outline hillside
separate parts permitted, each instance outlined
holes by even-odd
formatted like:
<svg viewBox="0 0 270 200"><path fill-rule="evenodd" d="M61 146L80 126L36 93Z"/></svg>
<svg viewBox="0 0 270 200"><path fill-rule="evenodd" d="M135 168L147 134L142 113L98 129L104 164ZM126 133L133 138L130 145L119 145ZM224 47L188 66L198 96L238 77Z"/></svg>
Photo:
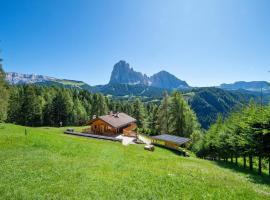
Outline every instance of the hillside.
<svg viewBox="0 0 270 200"><path fill-rule="evenodd" d="M141 84L132 85L130 84L119 84L115 83L117 84L109 84L105 85L95 86L90 89L90 92L94 92L94 93L98 92L102 93L106 95L111 95L116 97L133 96L145 97L156 98L160 98L163 96L164 90L165 89L149 86L148 86ZM169 93L171 93L171 90L168 90Z"/></svg>
<svg viewBox="0 0 270 200"><path fill-rule="evenodd" d="M27 128L27 136L24 127L12 125L0 125L0 195L1 199L216 199L220 200L241 199L270 199L270 193L269 178L257 176L253 174L247 174L243 171L237 171L210 161L200 160L196 158L184 158L164 149L156 148L155 152L144 151L142 145L135 145L124 147L120 143L69 136L62 133L63 129L53 128Z"/></svg>
<svg viewBox="0 0 270 200"><path fill-rule="evenodd" d="M222 114L223 116L227 116L232 110L245 104L249 102L249 100L253 98L256 100L257 98L251 94L243 94L238 92L226 91L221 89L215 88L196 88L198 89L193 89L190 93L186 93L185 95L191 107L196 114L200 123L201 123L202 127L206 129L216 120L218 114Z"/></svg>

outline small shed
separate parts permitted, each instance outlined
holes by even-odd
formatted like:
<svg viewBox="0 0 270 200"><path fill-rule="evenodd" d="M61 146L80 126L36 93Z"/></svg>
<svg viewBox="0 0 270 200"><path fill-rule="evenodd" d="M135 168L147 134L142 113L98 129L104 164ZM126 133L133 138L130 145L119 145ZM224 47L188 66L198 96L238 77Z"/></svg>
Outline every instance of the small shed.
<svg viewBox="0 0 270 200"><path fill-rule="evenodd" d="M181 147L185 147L187 143L188 143L192 140L191 139L177 136L165 134L161 134L163 135L152 136L151 138L151 142L154 144L161 145L159 146L164 146L171 149L178 150L180 146Z"/></svg>

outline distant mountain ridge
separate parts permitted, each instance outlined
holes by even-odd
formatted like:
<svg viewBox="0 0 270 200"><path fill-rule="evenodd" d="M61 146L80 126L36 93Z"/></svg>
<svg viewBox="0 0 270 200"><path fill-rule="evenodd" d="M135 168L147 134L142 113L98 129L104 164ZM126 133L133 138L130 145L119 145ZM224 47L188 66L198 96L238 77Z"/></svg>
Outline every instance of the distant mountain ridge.
<svg viewBox="0 0 270 200"><path fill-rule="evenodd" d="M221 84L219 87L219 88L227 90L244 90L258 92L262 89L263 91L268 90L269 92L270 88L270 84L268 82L264 81L255 81L247 82L243 81L239 81L231 84Z"/></svg>
<svg viewBox="0 0 270 200"><path fill-rule="evenodd" d="M173 75L166 71L161 71L149 77L146 75L136 71L135 72L133 68L129 67L131 66L125 61L122 60L117 63L114 66L109 83L110 84L128 84L133 85L140 84L148 86L156 87L164 89L187 89L191 87L186 83L186 82L179 79Z"/></svg>
<svg viewBox="0 0 270 200"><path fill-rule="evenodd" d="M7 72L6 74L6 78L9 83L12 84L31 84L39 82L52 81L58 80L57 79L52 77L40 75L32 74L23 74L12 72Z"/></svg>
<svg viewBox="0 0 270 200"><path fill-rule="evenodd" d="M82 81L71 80L65 79L60 79L52 77L42 75L30 74L24 74L12 72L7 72L6 75L6 79L9 83L13 85L28 84L42 85L49 86L60 86L68 88L75 88L84 89L89 91L93 88L91 86L87 84Z"/></svg>

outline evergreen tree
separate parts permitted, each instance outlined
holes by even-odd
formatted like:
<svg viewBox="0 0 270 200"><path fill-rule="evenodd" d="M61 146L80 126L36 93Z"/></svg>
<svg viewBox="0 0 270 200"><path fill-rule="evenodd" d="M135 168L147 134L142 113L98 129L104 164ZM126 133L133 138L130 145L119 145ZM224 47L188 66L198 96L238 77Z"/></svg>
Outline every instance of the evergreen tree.
<svg viewBox="0 0 270 200"><path fill-rule="evenodd" d="M9 104L8 111L8 116L7 121L11 123L13 123L20 124L20 122L23 121L19 119L21 118L20 114L22 103L20 96L20 92L19 88L15 87L12 87L10 90Z"/></svg>
<svg viewBox="0 0 270 200"><path fill-rule="evenodd" d="M31 85L26 85L24 88L23 101L20 113L21 113L23 124L29 126L38 126L42 124L42 107L40 99L36 94L34 87Z"/></svg>
<svg viewBox="0 0 270 200"><path fill-rule="evenodd" d="M0 122L2 122L6 120L7 116L8 108L8 104L9 94L5 78L5 73L2 67L1 58L0 59L0 89L1 93L0 98Z"/></svg>
<svg viewBox="0 0 270 200"><path fill-rule="evenodd" d="M133 104L133 115L132 115L137 121L137 125L139 128L143 128L145 125L145 112L143 104L139 98L136 98L136 99Z"/></svg>
<svg viewBox="0 0 270 200"><path fill-rule="evenodd" d="M49 101L45 104L45 105L43 109L43 125L48 126L53 126L57 123L54 122L55 117L54 116L53 110L54 112L53 107L53 100Z"/></svg>
<svg viewBox="0 0 270 200"><path fill-rule="evenodd" d="M163 99L160 106L159 105L157 120L156 129L161 133L169 133L169 104L170 102L169 97L167 91L165 91L164 94Z"/></svg>
<svg viewBox="0 0 270 200"><path fill-rule="evenodd" d="M148 128L152 130L155 130L157 126L158 118L158 106L156 104L150 103L148 106Z"/></svg>
<svg viewBox="0 0 270 200"><path fill-rule="evenodd" d="M186 128L186 108L185 101L180 93L176 92L174 92L171 99L170 110L170 122L169 133L176 135L183 136L184 136Z"/></svg>
<svg viewBox="0 0 270 200"><path fill-rule="evenodd" d="M92 109L92 115L100 116L108 113L108 103L107 105L108 100L105 96L99 93L98 94L94 94L93 96Z"/></svg>
<svg viewBox="0 0 270 200"><path fill-rule="evenodd" d="M66 90L61 90L63 91L59 91L53 100L52 105L52 117L54 124L54 126L58 126L62 124L63 126L72 124L71 123L72 111L73 106L73 102L71 97L68 91Z"/></svg>
<svg viewBox="0 0 270 200"><path fill-rule="evenodd" d="M72 120L73 124L78 125L82 125L86 123L89 118L88 119L87 113L81 102L77 97L74 101L74 104L72 114L73 119Z"/></svg>
<svg viewBox="0 0 270 200"><path fill-rule="evenodd" d="M97 104L98 110L97 115L99 116L103 115L108 114L108 107L107 102L108 102L106 97L104 95L100 94L98 94L98 100Z"/></svg>

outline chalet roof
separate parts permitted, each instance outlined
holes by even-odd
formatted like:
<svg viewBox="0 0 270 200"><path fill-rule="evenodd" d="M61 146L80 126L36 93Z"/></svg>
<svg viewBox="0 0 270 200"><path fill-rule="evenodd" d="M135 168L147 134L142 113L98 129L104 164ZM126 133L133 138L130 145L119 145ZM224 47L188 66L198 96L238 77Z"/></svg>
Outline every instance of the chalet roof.
<svg viewBox="0 0 270 200"><path fill-rule="evenodd" d="M190 139L188 138L180 137L172 135L164 134L160 135L150 137L153 139L165 141L176 143L176 144L181 145L186 143L190 141Z"/></svg>
<svg viewBox="0 0 270 200"><path fill-rule="evenodd" d="M102 116L100 116L96 119L100 119L105 122L109 124L113 127L116 128L120 128L125 126L131 123L137 122L135 121L137 120L132 117L124 113L119 113L117 114L110 114Z"/></svg>

